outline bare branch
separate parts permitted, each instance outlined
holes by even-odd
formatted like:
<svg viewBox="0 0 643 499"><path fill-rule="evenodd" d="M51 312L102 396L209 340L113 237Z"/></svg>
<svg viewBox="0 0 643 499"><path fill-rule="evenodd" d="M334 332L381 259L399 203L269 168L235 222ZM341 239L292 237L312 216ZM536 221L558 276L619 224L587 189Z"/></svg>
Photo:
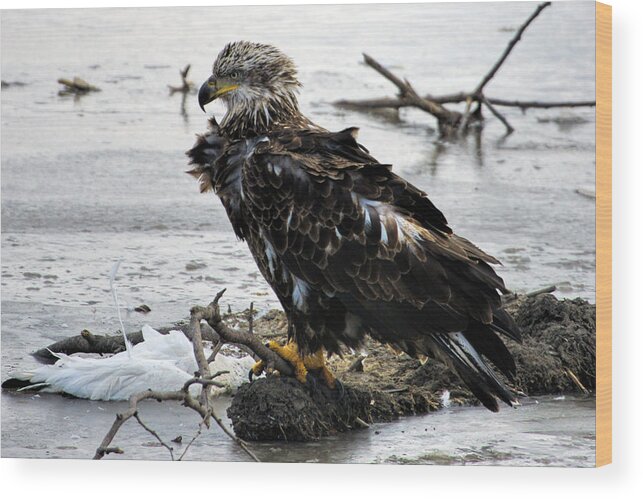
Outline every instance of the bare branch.
<svg viewBox="0 0 643 499"><path fill-rule="evenodd" d="M187 381L182 388L182 391L188 391L189 387L194 384L199 384L203 386L215 386L221 388L226 388L226 385L218 382L212 379L208 379L198 378L194 377ZM219 372L223 373L224 371Z"/></svg>
<svg viewBox="0 0 643 499"><path fill-rule="evenodd" d="M192 343L193 347L193 351L199 370L200 375L203 379L207 379L210 375L209 365L205 356L203 348L203 341L200 324L201 320L205 318L203 314L203 307L195 306L190 310L190 335L186 334Z"/></svg>
<svg viewBox="0 0 643 499"><path fill-rule="evenodd" d="M97 450L97 455L100 455L99 459L103 457L103 456L111 453L120 454L124 454L123 450L117 447L106 447L108 448L99 447Z"/></svg>
<svg viewBox="0 0 643 499"><path fill-rule="evenodd" d="M574 373L569 369L565 369L565 372L576 386L586 395L589 395L589 390L585 387Z"/></svg>
<svg viewBox="0 0 643 499"><path fill-rule="evenodd" d="M589 107L595 107L596 101L531 101L513 100L485 97L493 106L508 107L515 107L525 110L532 108L539 109L564 108ZM381 98L358 100L340 100L333 103L339 107L358 109L398 109L414 106L410 101L399 98L383 97ZM475 102L477 99L466 93L462 92L461 93L451 94L440 96L425 95L424 98L440 104L457 103L466 102L467 98L472 98Z"/></svg>
<svg viewBox="0 0 643 499"><path fill-rule="evenodd" d="M535 108L546 109L555 108L596 107L596 101L553 101L549 102L545 101L529 101L511 100L492 98L486 98L490 103L496 106L511 107L517 107L523 109Z"/></svg>
<svg viewBox="0 0 643 499"><path fill-rule="evenodd" d="M544 2L538 6L534 12L523 24L517 31L513 38L510 41L500 58L483 78L473 92L474 95L479 95L483 92L484 88L488 83L491 80L510 54L514 47L521 38L526 29L546 7L550 6L552 2Z"/></svg>
<svg viewBox="0 0 643 499"><path fill-rule="evenodd" d="M69 355L76 353L114 354L125 350L123 335L120 332L112 335L101 335L92 333L85 329L78 335L69 337L56 342L31 354L41 362L50 363L54 363L59 359L51 353L62 353ZM203 339L217 343L219 339L215 332L208 328L202 328L202 333ZM133 333L128 333L127 337L130 342L135 345L143 341L143 336L141 330ZM169 327L163 327L158 329L158 333L165 334L172 330L180 330L186 332L188 326L181 324Z"/></svg>
<svg viewBox="0 0 643 499"><path fill-rule="evenodd" d="M262 341L257 337L244 332L234 330L223 323L218 303L225 290L219 292L212 302L206 307L199 310L203 318L225 342L243 345L250 348L258 357L266 362L266 365L271 366L282 374L293 377L294 373L292 366L282 358L262 343Z"/></svg>
<svg viewBox="0 0 643 499"><path fill-rule="evenodd" d="M378 62L367 54L362 54L366 63L398 87L400 94L400 100L406 101L407 105L416 107L425 111L436 117L441 125L456 126L459 122L462 116L459 112L451 111L440 104L430 100L425 99L419 96L408 81L401 80Z"/></svg>
<svg viewBox="0 0 643 499"><path fill-rule="evenodd" d="M522 296L527 297L533 297L538 296L542 294L547 294L555 292L557 288L555 285L549 285L549 286L529 292L523 295L519 295L518 293L510 293L502 296L503 306L518 299Z"/></svg>
<svg viewBox="0 0 643 499"><path fill-rule="evenodd" d="M468 124L472 103L473 101L471 97L466 98L466 104L465 111L460 121L458 128L458 134L462 134L465 128Z"/></svg>
<svg viewBox="0 0 643 499"><path fill-rule="evenodd" d="M148 390L131 396L129 400L129 408L125 412L117 414L114 422L98 448L93 459L101 459L107 452L104 450L109 448L112 441L122 425L136 414L139 402L146 399L153 399L158 401L175 400L183 402L183 404L199 413L205 419L208 414L202 406L186 391L181 391L161 392Z"/></svg>

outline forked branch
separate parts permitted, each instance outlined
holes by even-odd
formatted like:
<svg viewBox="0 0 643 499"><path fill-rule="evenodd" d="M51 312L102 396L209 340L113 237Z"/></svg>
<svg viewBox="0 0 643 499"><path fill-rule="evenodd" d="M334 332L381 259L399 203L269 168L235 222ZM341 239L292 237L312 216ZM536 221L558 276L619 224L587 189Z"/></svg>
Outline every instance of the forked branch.
<svg viewBox="0 0 643 499"><path fill-rule="evenodd" d="M358 109L399 109L407 107L415 107L429 113L437 119L441 135L463 134L471 123L481 119L480 106L484 106L505 126L507 134L513 133L514 129L507 119L496 107L502 106L507 107L517 107L524 111L530 108L544 109L562 107L595 107L595 101L520 101L487 97L484 92L487 85L495 76L505 62L528 27L551 2L545 2L537 6L535 10L517 30L500 57L483 77L473 91L437 96L428 94L422 97L417 94L409 82L401 79L371 57L364 53L364 59L367 64L398 87L399 95L395 98L388 97L363 100L342 100L335 102L336 106ZM447 109L444 104L465 102L465 113ZM477 104L475 111L471 112L473 104Z"/></svg>

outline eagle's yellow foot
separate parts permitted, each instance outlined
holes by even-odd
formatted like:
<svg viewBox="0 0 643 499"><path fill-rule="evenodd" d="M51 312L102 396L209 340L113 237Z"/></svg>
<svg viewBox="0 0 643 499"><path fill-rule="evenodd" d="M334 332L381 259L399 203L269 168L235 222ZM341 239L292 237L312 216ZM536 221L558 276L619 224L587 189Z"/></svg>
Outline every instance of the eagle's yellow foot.
<svg viewBox="0 0 643 499"><path fill-rule="evenodd" d="M307 374L308 372L304 360L299 353L298 347L296 343L292 341L290 341L283 346L274 340L270 340L267 346L281 357L292 365L294 369L296 379L303 384L305 384L307 379Z"/></svg>
<svg viewBox="0 0 643 499"><path fill-rule="evenodd" d="M293 366L296 379L304 385L307 381L308 369L319 370L326 384L329 388L334 389L336 385L336 379L326 365L322 348L313 354L302 357L299 352L296 342L290 341L283 346L275 341L270 341L267 346L285 360ZM250 379L253 375L258 376L265 370L265 362L259 361L251 368Z"/></svg>
<svg viewBox="0 0 643 499"><path fill-rule="evenodd" d="M327 386L331 389L335 389L337 381L335 377L326 365L323 350L319 349L316 353L304 357L304 364L307 369L319 369L322 376Z"/></svg>

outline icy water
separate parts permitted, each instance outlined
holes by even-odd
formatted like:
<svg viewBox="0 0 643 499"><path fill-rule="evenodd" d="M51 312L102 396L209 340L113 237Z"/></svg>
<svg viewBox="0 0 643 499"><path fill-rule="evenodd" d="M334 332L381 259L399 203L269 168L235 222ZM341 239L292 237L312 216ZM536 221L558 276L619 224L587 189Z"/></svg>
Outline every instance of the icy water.
<svg viewBox="0 0 643 499"><path fill-rule="evenodd" d="M501 272L511 290L527 291L556 283L559 297L581 297L594 301L594 200L575 191L594 191L594 109L503 111L517 131L505 140L503 127L490 116L479 143L472 137L461 143L442 143L435 137L433 119L417 111L403 111L401 121L336 108L330 103L341 98L369 98L395 94L393 86L359 61L365 51L400 75L409 78L420 92L447 93L473 88L503 50L513 31L535 8L534 3L459 4L161 9L39 10L2 12L2 80L25 83L2 88L2 288L2 380L12 371L35 366L29 352L86 328L100 333L118 329L106 278L114 261L122 260L117 286L128 307L146 303L153 311L145 317L128 313L125 326L132 331L145 322L157 327L182 319L194 303L205 303L222 287L228 288L225 301L240 310L252 302L262 311L278 304L259 274L245 246L235 240L220 204L212 195L199 195L195 181L183 173L187 169L185 153L206 123L194 97L168 96L167 84L180 84L178 69L191 62L190 78L198 84L208 77L215 54L228 40L249 39L277 44L297 61L302 83L301 106L312 119L330 129L360 126L360 139L380 161L394 164L395 171L427 191L455 229L503 261ZM338 436L315 444L260 445L257 451L266 459L287 461L395 462L588 466L594 464L594 401L549 398L495 415L476 408L451 410ZM594 99L594 5L588 2L555 4L541 14L488 88L487 96L531 100ZM90 457L121 404L2 393L2 456L7 457ZM194 459L232 460L245 458L223 436L213 430L199 439L188 457ZM153 403L145 409L169 438L194 431L196 420L178 407L165 414ZM148 438L133 426L125 431L128 458L167 458L164 449L150 448ZM77 75L102 88L102 92L77 98L58 96L57 78Z"/></svg>

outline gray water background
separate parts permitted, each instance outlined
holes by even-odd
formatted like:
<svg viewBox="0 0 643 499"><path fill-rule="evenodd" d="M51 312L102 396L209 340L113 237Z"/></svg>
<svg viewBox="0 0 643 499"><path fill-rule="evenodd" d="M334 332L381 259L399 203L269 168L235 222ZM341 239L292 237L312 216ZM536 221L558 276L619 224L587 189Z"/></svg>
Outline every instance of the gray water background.
<svg viewBox="0 0 643 499"><path fill-rule="evenodd" d="M117 283L122 298L130 307L145 303L153 309L149 315L127 314L126 329L133 330L146 322L159 327L183 318L194 303L206 303L222 286L228 289L224 299L237 311L252 302L263 312L278 303L258 273L246 247L235 239L219 202L211 195L199 195L195 181L183 173L187 168L184 152L204 128L206 116L198 109L195 96L169 96L166 84L180 84L178 69L191 62L190 79L199 85L209 74L215 54L229 40L248 39L276 44L296 60L302 84L301 107L314 121L330 129L360 126L360 140L380 161L393 164L395 171L428 192L454 229L503 261L500 271L511 290L527 291L556 283L558 297L582 297L594 302L595 256L594 201L575 192L595 190L594 108L527 111L501 108L517 131L506 139L502 125L489 116L479 145L473 136L460 143L441 143L433 130L435 120L418 111L404 109L399 122L381 116L336 109L332 101L394 95L395 87L359 61L365 51L399 75L409 78L419 92L437 94L472 89L499 56L513 32L534 9L535 3L388 5L1 11L2 80L26 84L1 89L2 229L2 377L36 365L29 352L86 328L101 333L118 329L107 278L113 262L123 260ZM261 447L272 460L319 460L319 446L329 449L327 459L354 462L442 462L593 465L594 401L551 398L494 416L474 407L404 420L384 427L335 437L318 444ZM487 96L528 100L585 100L594 98L594 4L590 2L555 3L534 22L487 90ZM89 457L120 405L2 393L2 456ZM224 460L242 458L216 431L202 439L192 458ZM59 96L56 78L78 75L103 90L80 98ZM147 438L134 428L126 457L165 458L164 450L144 446ZM152 405L148 412L171 434L185 412L176 407L176 421ZM413 444L413 428L425 437L424 427L436 427L427 443ZM406 436L385 441L382 434L404 430ZM502 420L505 445L493 436ZM223 109L214 105L211 110L220 117ZM69 420L71 434L60 431Z"/></svg>

